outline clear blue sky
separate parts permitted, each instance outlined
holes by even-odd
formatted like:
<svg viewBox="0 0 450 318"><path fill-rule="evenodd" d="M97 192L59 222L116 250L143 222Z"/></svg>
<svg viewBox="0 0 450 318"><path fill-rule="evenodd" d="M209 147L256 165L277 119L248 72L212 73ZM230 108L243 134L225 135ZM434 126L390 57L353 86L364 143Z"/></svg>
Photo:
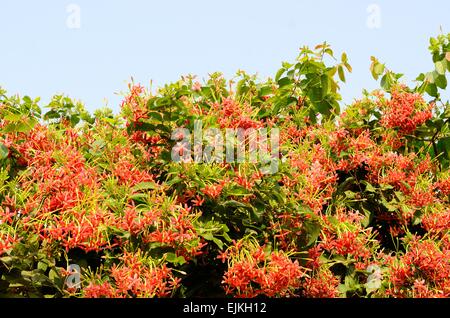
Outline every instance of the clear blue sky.
<svg viewBox="0 0 450 318"><path fill-rule="evenodd" d="M372 89L378 86L369 74L370 56L375 55L395 71L404 73L411 80L421 72L433 69L428 52L428 38L437 34L441 25L444 32L449 32L450 0L419 1L409 0L341 0L279 0L275 1L255 0L229 0L223 1L201 0L159 0L77 0L67 1L45 0L0 0L0 35L1 40L0 65L0 84L12 94L39 96L46 102L54 93L64 93L74 98L82 100L90 111L105 105L105 98L109 106L118 112L121 97L114 93L126 90L126 82L132 77L146 86L152 78L156 87L186 74L197 74L201 78L214 71L221 71L229 78L240 68L252 73L257 72L261 78L273 76L283 60L294 60L300 46L316 44L326 40L338 52L346 51L355 70L341 90L346 102L360 96L362 88ZM69 29L66 23L70 14L65 11L70 3L78 4L80 10L80 29ZM381 27L372 29L367 26L368 6L373 3L380 7Z"/></svg>

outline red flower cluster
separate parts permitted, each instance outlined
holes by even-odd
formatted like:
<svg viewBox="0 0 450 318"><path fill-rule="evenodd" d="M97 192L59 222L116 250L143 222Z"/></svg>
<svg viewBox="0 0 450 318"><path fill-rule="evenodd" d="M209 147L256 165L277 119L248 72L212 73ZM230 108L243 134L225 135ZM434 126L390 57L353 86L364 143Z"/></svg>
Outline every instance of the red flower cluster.
<svg viewBox="0 0 450 318"><path fill-rule="evenodd" d="M191 213L191 208L185 208L178 206L171 206L166 213L160 215L154 224L155 228L148 232L144 232L143 237L143 241L147 243L157 242L173 248L179 256L183 256L187 260L188 260L203 253L202 249L206 244L199 236L193 224L194 219L199 216Z"/></svg>
<svg viewBox="0 0 450 318"><path fill-rule="evenodd" d="M134 164L125 158L121 158L116 164L112 173L119 180L119 184L125 184L131 186L133 186L139 183L146 182L150 182L154 181L153 175L147 171L139 170L141 169L136 168Z"/></svg>
<svg viewBox="0 0 450 318"><path fill-rule="evenodd" d="M6 235L2 234L1 236L0 234L0 256L10 250L18 240L19 239L17 239L10 235Z"/></svg>
<svg viewBox="0 0 450 318"><path fill-rule="evenodd" d="M417 238L412 238L410 242L408 251L398 260L391 260L390 270L390 280L391 284L388 291L389 295L397 297L450 297L450 253L448 240L444 241L441 247L431 240L427 240L421 241Z"/></svg>
<svg viewBox="0 0 450 318"><path fill-rule="evenodd" d="M144 91L144 87L138 84L139 85L130 84L129 89L130 93L126 96L122 103L121 107L131 112L132 114L133 121L135 125L139 125L142 118L143 119L148 119L148 111L146 107L145 99L143 96Z"/></svg>
<svg viewBox="0 0 450 318"><path fill-rule="evenodd" d="M217 103L213 104L212 108L217 114L217 119L221 129L232 128L240 128L245 129L252 128L257 129L262 127L262 123L260 121L254 120L250 117L252 110L250 106L245 107L230 98L225 98L221 104Z"/></svg>
<svg viewBox="0 0 450 318"><path fill-rule="evenodd" d="M303 291L302 295L305 297L314 298L335 298L339 296L339 292L338 287L340 283L340 279L332 274L330 270L323 270L314 276L306 278L306 280L303 286Z"/></svg>
<svg viewBox="0 0 450 318"><path fill-rule="evenodd" d="M0 267L7 274L0 277L1 291L14 296L43 295L54 290L54 296L119 297L165 297L183 295L205 295L199 290L219 290L220 296L257 297L450 297L450 152L446 133L449 127L446 105L429 103L416 91L395 83L388 92L375 92L346 107L345 113L339 116L337 76L339 65L327 67L324 59L303 49L296 64L284 63L276 81L257 82L256 78L243 75L237 86L214 73L204 86L189 76L149 94L142 86L131 84L119 115L100 110L91 116L81 105L61 96L52 99L49 112L42 116L35 102L29 98L7 97L0 88ZM171 134L178 128L192 129L196 120L202 120L203 129L243 129L276 128L280 131L279 153L270 156L277 161L277 172L263 173L261 161L214 162L175 161L170 157L174 152L185 153L188 145L177 145ZM80 266L82 278L78 287L65 286L62 278L72 273L60 269L66 263ZM216 256L224 262L218 267ZM23 276L18 287L17 275ZM249 136L239 146L247 145ZM332 51L324 47L322 53Z"/></svg>
<svg viewBox="0 0 450 318"><path fill-rule="evenodd" d="M432 117L432 111L433 105L427 105L420 94L407 92L400 89L393 89L391 93L392 97L388 100L382 100L378 101L380 107L383 111L383 115L381 119L381 125L387 128L397 128L403 134L407 134L413 132L416 128L424 123Z"/></svg>
<svg viewBox="0 0 450 318"><path fill-rule="evenodd" d="M84 290L84 296L89 298L110 297L118 298L125 297L169 297L179 284L181 280L173 276L171 269L164 265L160 267L150 264L144 264L140 255L128 252L124 252L121 265L114 265L110 270L110 281L98 282L91 282Z"/></svg>
<svg viewBox="0 0 450 318"><path fill-rule="evenodd" d="M425 230L431 233L445 233L450 227L450 209L440 209L440 210L425 214L422 219L422 225Z"/></svg>
<svg viewBox="0 0 450 318"><path fill-rule="evenodd" d="M207 196L213 199L216 199L221 193L223 189L224 185L225 182L222 183L210 185L206 185L203 189L202 192Z"/></svg>
<svg viewBox="0 0 450 318"><path fill-rule="evenodd" d="M231 262L224 276L223 282L226 294L232 294L238 297L254 297L261 295L272 297L286 297L294 295L295 290L299 288L300 284L300 279L305 275L305 271L301 268L297 261L292 261L285 255L279 252L266 252L262 246L252 246L248 251L238 242L228 249L225 253L220 256L223 260L227 259Z"/></svg>

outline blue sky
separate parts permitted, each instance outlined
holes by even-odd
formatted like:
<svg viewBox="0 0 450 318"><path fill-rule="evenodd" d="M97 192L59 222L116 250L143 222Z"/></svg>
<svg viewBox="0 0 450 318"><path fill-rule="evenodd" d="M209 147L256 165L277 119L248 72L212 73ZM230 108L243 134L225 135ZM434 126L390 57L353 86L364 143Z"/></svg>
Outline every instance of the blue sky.
<svg viewBox="0 0 450 318"><path fill-rule="evenodd" d="M328 41L337 54L345 50L354 69L342 89L342 94L347 104L360 95L363 88L372 89L378 86L369 73L370 56L374 55L395 71L404 73L408 79L413 79L421 72L432 70L433 66L427 49L429 37L439 34L441 26L445 33L449 31L450 0L423 1L405 0L341 0L279 0L275 1L255 0L229 0L225 1L197 0L186 1L178 0L151 1L137 0L77 0L67 1L45 0L0 0L0 33L2 42L0 56L0 85L11 94L38 96L46 103L54 93L64 93L85 103L90 112L106 104L117 112L122 98L115 93L126 90L126 83L133 76L135 80L147 86L151 79L156 87L177 79L182 75L197 74L201 80L210 72L221 71L229 78L240 68L263 78L274 75L282 61L291 61L296 57L299 47ZM80 7L80 29L73 29L66 26L70 15L65 9L72 3ZM370 14L366 8L375 3L380 9L380 28L369 28L366 23Z"/></svg>

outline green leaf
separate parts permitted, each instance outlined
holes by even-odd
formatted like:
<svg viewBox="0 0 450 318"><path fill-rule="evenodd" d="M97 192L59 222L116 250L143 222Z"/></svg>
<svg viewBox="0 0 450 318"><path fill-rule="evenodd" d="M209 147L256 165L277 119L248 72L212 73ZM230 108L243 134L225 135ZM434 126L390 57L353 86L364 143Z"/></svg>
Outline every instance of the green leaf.
<svg viewBox="0 0 450 318"><path fill-rule="evenodd" d="M349 190L348 190L344 192L345 196L350 199L354 199L356 195L353 191Z"/></svg>
<svg viewBox="0 0 450 318"><path fill-rule="evenodd" d="M150 117L160 122L164 121L163 120L163 118L161 114L157 112L150 112L148 113L149 117Z"/></svg>
<svg viewBox="0 0 450 318"><path fill-rule="evenodd" d="M12 132L21 132L26 133L33 129L33 128L37 123L38 121L34 118L29 118L27 119L19 122L13 123L6 125L3 129L3 131L7 133Z"/></svg>
<svg viewBox="0 0 450 318"><path fill-rule="evenodd" d="M22 117L23 116L19 114L9 113L7 114L3 117L3 118L8 121L11 122L15 123L21 121Z"/></svg>
<svg viewBox="0 0 450 318"><path fill-rule="evenodd" d="M425 79L425 75L426 74L422 73L416 78L416 81L421 81L422 83Z"/></svg>
<svg viewBox="0 0 450 318"><path fill-rule="evenodd" d="M394 212L397 211L397 207L390 203L393 201L389 202L388 203L384 197L383 197L381 201L382 205L390 212Z"/></svg>
<svg viewBox="0 0 450 318"><path fill-rule="evenodd" d="M344 63L344 65L348 71L348 72L352 72L352 68L350 64L348 63Z"/></svg>
<svg viewBox="0 0 450 318"><path fill-rule="evenodd" d="M47 270L48 266L45 262L38 262L37 268L43 271L44 273Z"/></svg>
<svg viewBox="0 0 450 318"><path fill-rule="evenodd" d="M433 97L437 97L438 96L437 85L433 83L429 83L428 85L427 83L425 90L429 95Z"/></svg>
<svg viewBox="0 0 450 318"><path fill-rule="evenodd" d="M11 266L13 263L14 262L18 260L14 257L8 256L4 256L0 258L0 262L1 262L7 265L7 266Z"/></svg>
<svg viewBox="0 0 450 318"><path fill-rule="evenodd" d="M173 184L179 183L183 181L184 180L179 177L174 177L174 178L166 182L167 185L170 186L175 185Z"/></svg>
<svg viewBox="0 0 450 318"><path fill-rule="evenodd" d="M445 89L447 86L447 80L445 76L443 75L441 75L437 77L435 82L436 86L442 89Z"/></svg>
<svg viewBox="0 0 450 318"><path fill-rule="evenodd" d="M379 63L374 67L374 72L379 75L383 74L385 67L383 64Z"/></svg>
<svg viewBox="0 0 450 318"><path fill-rule="evenodd" d="M223 242L217 238L213 237L212 240L219 248L220 249L222 250L223 248Z"/></svg>
<svg viewBox="0 0 450 318"><path fill-rule="evenodd" d="M322 95L322 91L321 87L314 87L308 92L308 96L312 102L319 102L323 100Z"/></svg>
<svg viewBox="0 0 450 318"><path fill-rule="evenodd" d="M446 60L444 58L444 60L436 62L435 65L436 70L438 74L443 75L445 74L447 66Z"/></svg>
<svg viewBox="0 0 450 318"><path fill-rule="evenodd" d="M354 278L350 276L346 275L344 280L345 286L349 289L347 290L351 290L355 289L356 282Z"/></svg>
<svg viewBox="0 0 450 318"><path fill-rule="evenodd" d="M49 273L49 279L54 282L58 281L59 279L59 274L53 269L51 269Z"/></svg>
<svg viewBox="0 0 450 318"><path fill-rule="evenodd" d="M165 256L166 261L167 261L174 264L182 265L187 262L183 256L176 256L176 254L174 253L166 253Z"/></svg>
<svg viewBox="0 0 450 318"><path fill-rule="evenodd" d="M9 150L8 149L4 144L0 143L0 160L2 160L7 158L9 154Z"/></svg>
<svg viewBox="0 0 450 318"><path fill-rule="evenodd" d="M328 95L331 91L330 86L330 78L325 74L324 73L321 77L322 93L322 98L323 98Z"/></svg>
<svg viewBox="0 0 450 318"><path fill-rule="evenodd" d="M344 296L346 295L347 291L349 291L349 290L345 284L339 284L338 286L338 290L340 294Z"/></svg>
<svg viewBox="0 0 450 318"><path fill-rule="evenodd" d="M287 77L283 77L285 78L281 78L278 82L278 84L280 88L288 85L292 83L292 80Z"/></svg>
<svg viewBox="0 0 450 318"><path fill-rule="evenodd" d="M278 81L282 75L283 75L286 70L285 68L280 68L282 69L279 69L275 76L275 81L279 82Z"/></svg>
<svg viewBox="0 0 450 318"><path fill-rule="evenodd" d="M212 241L221 249L223 248L223 242L219 239L215 237L214 236L210 231L206 231L208 232L201 233L200 236L204 238L205 240ZM225 234L227 233L224 234L227 236L229 236Z"/></svg>
<svg viewBox="0 0 450 318"><path fill-rule="evenodd" d="M339 79L343 82L345 82L345 76L343 67L340 64L338 67L338 73Z"/></svg>
<svg viewBox="0 0 450 318"><path fill-rule="evenodd" d="M155 183L151 182L141 182L133 187L132 190L134 192L138 192L144 190L153 190L157 189L157 185Z"/></svg>
<svg viewBox="0 0 450 318"><path fill-rule="evenodd" d="M391 72L387 72L382 78L380 84L381 86L384 90L389 91L394 83L396 82L399 77L401 77L401 75L399 74L395 74Z"/></svg>
<svg viewBox="0 0 450 318"><path fill-rule="evenodd" d="M376 58L372 56L371 59L372 62L370 67L371 73L374 79L377 80L378 80L379 76L383 74L385 69L385 68L384 64L379 63L379 62Z"/></svg>
<svg viewBox="0 0 450 318"><path fill-rule="evenodd" d="M260 96L264 96L268 95L272 93L272 87L270 86L263 86L265 87L261 87L258 94Z"/></svg>
<svg viewBox="0 0 450 318"><path fill-rule="evenodd" d="M239 207L248 208L248 205L245 204L235 200L229 200L222 203L223 206L228 207Z"/></svg>
<svg viewBox="0 0 450 318"><path fill-rule="evenodd" d="M331 113L332 106L329 102L324 100L316 104L316 107L317 111L326 116L330 115Z"/></svg>
<svg viewBox="0 0 450 318"><path fill-rule="evenodd" d="M72 126L73 126L77 125L80 121L80 117L78 115L74 115L70 117L70 122Z"/></svg>
<svg viewBox="0 0 450 318"><path fill-rule="evenodd" d="M438 154L434 154L437 155L441 153L444 154L445 158L450 159L450 137L443 137L442 139L441 137L437 143L437 146ZM442 158L443 157L438 158L441 160Z"/></svg>
<svg viewBox="0 0 450 318"><path fill-rule="evenodd" d="M366 185L366 186L365 190L369 192L374 193L376 192L376 188L373 187L370 183L366 181L362 181L362 183Z"/></svg>
<svg viewBox="0 0 450 318"><path fill-rule="evenodd" d="M135 122L135 129L138 131L155 131L156 129L155 125L149 123L143 122Z"/></svg>
<svg viewBox="0 0 450 318"><path fill-rule="evenodd" d="M304 224L308 238L308 243L307 241L306 246L309 246L315 243L319 236L321 232L321 225L315 222L305 222Z"/></svg>
<svg viewBox="0 0 450 318"><path fill-rule="evenodd" d="M370 222L371 222L373 217L373 213L368 210L364 208L362 208L364 212L364 219L361 220L361 225L365 228L369 226Z"/></svg>

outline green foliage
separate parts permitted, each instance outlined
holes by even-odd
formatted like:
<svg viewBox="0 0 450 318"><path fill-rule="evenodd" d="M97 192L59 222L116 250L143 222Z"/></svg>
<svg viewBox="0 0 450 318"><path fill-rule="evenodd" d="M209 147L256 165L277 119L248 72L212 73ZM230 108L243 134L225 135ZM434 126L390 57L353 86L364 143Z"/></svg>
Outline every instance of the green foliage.
<svg viewBox="0 0 450 318"><path fill-rule="evenodd" d="M340 87L352 70L345 52L337 56L326 42L313 48L303 47L294 62L284 62L274 77L263 81L240 70L230 82L219 73L212 73L202 84L190 75L152 92L131 82L119 115L105 107L90 115L82 104L62 95L53 96L43 116L38 105L39 99L9 97L0 89L0 295L4 297L102 297L243 296L365 297L447 295L450 285L448 212L450 188L450 103L441 99L441 94L447 87L447 73L450 69L450 36L441 35L429 41L434 70L418 75L415 88L402 83L403 77L372 56L370 72L381 88L364 96L350 105L342 105ZM173 161L170 155L177 143L173 135L176 128L183 128L195 135L199 119L205 129L280 128L280 150L272 157L278 164L278 171L264 175L261 162L219 162ZM82 279L78 289L67 286L68 264L80 265ZM416 251L422 251L432 262L425 266ZM205 136L197 146L212 148ZM411 271L404 278L404 267Z"/></svg>

